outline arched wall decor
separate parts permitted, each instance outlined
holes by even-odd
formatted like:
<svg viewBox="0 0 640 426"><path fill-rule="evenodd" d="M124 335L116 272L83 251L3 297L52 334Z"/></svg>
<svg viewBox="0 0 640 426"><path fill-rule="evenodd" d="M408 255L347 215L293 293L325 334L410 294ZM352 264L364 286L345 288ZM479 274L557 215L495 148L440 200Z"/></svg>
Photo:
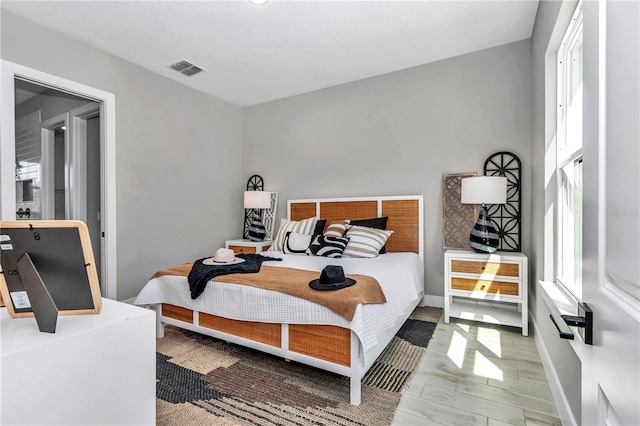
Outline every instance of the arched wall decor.
<svg viewBox="0 0 640 426"><path fill-rule="evenodd" d="M503 151L492 155L485 161L484 168L484 176L501 176L507 178L507 200L506 204L493 204L488 206L489 215L497 230L500 238L500 243L498 250L504 251L521 252L521 161L514 153Z"/></svg>
<svg viewBox="0 0 640 426"><path fill-rule="evenodd" d="M278 200L278 192L270 192L270 200L271 204L269 209L264 209L262 219L266 232L265 240L271 240L273 237ZM246 191L264 191L264 182L261 176L257 175L253 175L248 179ZM243 234L242 233L244 239L249 239L249 229L251 225L251 221L253 216L253 209L245 209L244 217Z"/></svg>
<svg viewBox="0 0 640 426"><path fill-rule="evenodd" d="M253 175L248 179L247 184L246 191L260 191L264 190L264 182L261 176L257 175ZM253 209L244 209L243 235L244 240L249 238L249 228L251 224L251 219L253 216Z"/></svg>

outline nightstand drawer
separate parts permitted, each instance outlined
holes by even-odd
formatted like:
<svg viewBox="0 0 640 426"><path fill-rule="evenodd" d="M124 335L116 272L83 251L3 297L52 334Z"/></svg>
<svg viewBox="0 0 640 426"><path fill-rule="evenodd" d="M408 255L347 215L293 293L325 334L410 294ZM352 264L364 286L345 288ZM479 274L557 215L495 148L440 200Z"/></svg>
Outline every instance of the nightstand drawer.
<svg viewBox="0 0 640 426"><path fill-rule="evenodd" d="M233 245L229 245L228 248L234 251L235 254L249 254L256 253L257 251L256 247L242 246Z"/></svg>
<svg viewBox="0 0 640 426"><path fill-rule="evenodd" d="M451 273L458 273L481 274L488 274L497 276L514 277L519 277L520 273L519 263L504 263L484 262L461 260L451 260Z"/></svg>
<svg viewBox="0 0 640 426"><path fill-rule="evenodd" d="M474 292L480 292L513 296L519 296L519 283L497 281L477 279L470 279L454 277L451 277L451 290L458 290Z"/></svg>

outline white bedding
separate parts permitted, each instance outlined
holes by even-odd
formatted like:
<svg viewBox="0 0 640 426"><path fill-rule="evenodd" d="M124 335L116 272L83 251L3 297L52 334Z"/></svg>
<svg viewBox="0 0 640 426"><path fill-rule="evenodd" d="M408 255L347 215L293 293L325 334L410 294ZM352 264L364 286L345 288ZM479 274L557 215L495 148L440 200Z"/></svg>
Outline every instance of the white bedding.
<svg viewBox="0 0 640 426"><path fill-rule="evenodd" d="M288 255L275 251L267 251L265 255L284 259L280 261L265 261L263 265L278 267L286 267L311 270L320 272L326 265L342 265L346 274L360 274L372 276L378 280L388 302L384 304L359 305L351 322L323 306L306 300L269 290L248 286L209 281L203 294L195 300L191 299L186 277L165 275L150 280L135 299L134 304L141 305L167 303L202 312L237 320L277 323L318 324L341 326L353 330L359 338L361 346L361 354L376 345L380 334L394 325L407 306L422 298L424 290L424 270L422 258L414 253L387 253L373 259L344 258L336 259L312 256Z"/></svg>

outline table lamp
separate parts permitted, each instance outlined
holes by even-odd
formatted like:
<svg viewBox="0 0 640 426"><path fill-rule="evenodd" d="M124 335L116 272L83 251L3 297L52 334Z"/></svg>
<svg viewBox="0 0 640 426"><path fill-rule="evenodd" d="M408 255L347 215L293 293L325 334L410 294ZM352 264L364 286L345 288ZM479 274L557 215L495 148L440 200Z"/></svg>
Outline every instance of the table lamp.
<svg viewBox="0 0 640 426"><path fill-rule="evenodd" d="M499 235L492 223L486 207L487 204L506 204L506 191L507 181L506 177L490 176L481 176L462 179L461 184L461 203L466 204L482 204L482 209L475 225L470 234L470 246L474 251L482 253L494 253L498 249L500 241Z"/></svg>
<svg viewBox="0 0 640 426"><path fill-rule="evenodd" d="M244 191L244 209L253 209L253 213L248 233L250 241L263 241L266 235L266 231L262 219L262 209L271 208L271 193L263 191Z"/></svg>

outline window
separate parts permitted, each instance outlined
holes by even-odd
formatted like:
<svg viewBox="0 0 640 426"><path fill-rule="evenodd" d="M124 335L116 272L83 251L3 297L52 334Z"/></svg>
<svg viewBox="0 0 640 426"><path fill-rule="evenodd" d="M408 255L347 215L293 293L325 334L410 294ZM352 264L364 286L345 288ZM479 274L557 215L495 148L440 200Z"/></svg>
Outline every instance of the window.
<svg viewBox="0 0 640 426"><path fill-rule="evenodd" d="M582 277L582 184L583 106L583 44L582 5L579 4L573 16L557 54L558 63L557 88L558 88L556 173L558 185L556 201L557 208L556 259L556 280L563 285L579 299L581 299Z"/></svg>

